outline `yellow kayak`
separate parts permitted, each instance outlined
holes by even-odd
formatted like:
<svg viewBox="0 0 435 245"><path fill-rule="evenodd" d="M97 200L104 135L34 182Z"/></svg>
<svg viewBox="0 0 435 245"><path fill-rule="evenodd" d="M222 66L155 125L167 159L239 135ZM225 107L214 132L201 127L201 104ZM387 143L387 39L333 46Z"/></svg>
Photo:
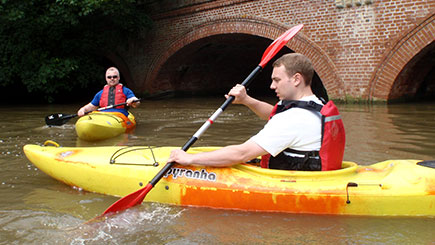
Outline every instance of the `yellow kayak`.
<svg viewBox="0 0 435 245"><path fill-rule="evenodd" d="M79 138L85 140L90 141L94 141L106 139L114 137L124 133L127 133L134 129L136 125L135 117L130 112L127 118L124 114L117 112L93 112L81 117L76 123L75 126L76 132Z"/></svg>
<svg viewBox="0 0 435 245"><path fill-rule="evenodd" d="M422 162L415 160L389 160L366 166L360 166L352 162L344 162L340 170L318 172L300 171L291 171L264 169L250 164L239 164L232 167L221 168L174 165L147 195L144 201L165 203L177 205L253 211L348 215L395 216L435 216L435 167L433 162ZM171 150L179 147L60 147L54 142L46 141L46 146L32 145L24 145L24 151L28 159L37 167L50 176L68 185L78 187L88 191L121 197L143 188L165 164ZM195 147L187 151L193 153L218 149L215 147Z"/></svg>

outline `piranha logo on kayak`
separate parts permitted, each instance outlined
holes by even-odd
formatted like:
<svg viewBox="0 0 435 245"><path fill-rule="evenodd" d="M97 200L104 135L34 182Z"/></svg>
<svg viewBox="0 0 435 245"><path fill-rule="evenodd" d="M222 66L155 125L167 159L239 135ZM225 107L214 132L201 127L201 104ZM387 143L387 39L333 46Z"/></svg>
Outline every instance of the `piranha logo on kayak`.
<svg viewBox="0 0 435 245"><path fill-rule="evenodd" d="M171 168L165 175L164 177L168 177L168 176L172 175L172 178L175 179L183 177L208 181L216 181L217 177L216 173L210 172L212 173L207 172L204 168L200 171L196 170L194 171L189 169L177 168Z"/></svg>

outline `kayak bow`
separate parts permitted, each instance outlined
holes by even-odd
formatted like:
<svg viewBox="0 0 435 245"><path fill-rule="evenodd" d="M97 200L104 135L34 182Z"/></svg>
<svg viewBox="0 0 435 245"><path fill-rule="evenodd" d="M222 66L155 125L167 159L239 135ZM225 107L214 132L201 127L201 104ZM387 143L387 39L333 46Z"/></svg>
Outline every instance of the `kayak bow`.
<svg viewBox="0 0 435 245"><path fill-rule="evenodd" d="M121 134L130 132L135 128L136 124L135 117L130 112L127 118L123 113L117 112L93 112L81 117L76 123L75 126L76 132L79 138L88 141L96 141L111 138L117 136Z"/></svg>

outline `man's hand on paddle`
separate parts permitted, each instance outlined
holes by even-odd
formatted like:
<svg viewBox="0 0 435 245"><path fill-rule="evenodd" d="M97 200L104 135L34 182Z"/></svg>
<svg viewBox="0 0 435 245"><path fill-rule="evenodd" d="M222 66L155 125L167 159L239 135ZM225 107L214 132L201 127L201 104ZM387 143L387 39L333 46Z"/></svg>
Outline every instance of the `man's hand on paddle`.
<svg viewBox="0 0 435 245"><path fill-rule="evenodd" d="M234 96L235 98L233 102L233 104L245 104L249 96L247 94L246 88L242 85L239 84L235 85L225 97L228 99L230 96Z"/></svg>
<svg viewBox="0 0 435 245"><path fill-rule="evenodd" d="M172 151L168 160L166 161L169 162L175 162L182 165L190 165L191 163L191 161L192 155L187 153L184 151L180 149L178 149Z"/></svg>
<svg viewBox="0 0 435 245"><path fill-rule="evenodd" d="M133 108L137 108L140 104L140 101L138 101L138 98L134 97L130 98L125 102L127 102L127 106L129 106Z"/></svg>

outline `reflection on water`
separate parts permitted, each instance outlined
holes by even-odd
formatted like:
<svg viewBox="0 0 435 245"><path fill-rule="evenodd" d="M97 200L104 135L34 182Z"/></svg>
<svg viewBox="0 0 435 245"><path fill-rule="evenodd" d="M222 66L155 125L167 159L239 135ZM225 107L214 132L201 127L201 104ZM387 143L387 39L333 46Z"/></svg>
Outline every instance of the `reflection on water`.
<svg viewBox="0 0 435 245"><path fill-rule="evenodd" d="M88 142L77 139L74 129L75 119L60 127L46 127L43 119L46 115L58 112L73 113L82 105L67 105L0 107L3 118L0 122L0 194L2 198L0 205L0 244L21 243L99 244L103 243L118 244L132 243L167 244L247 244L317 243L362 244L372 243L393 244L431 244L435 242L433 236L434 218L391 218L324 216L244 212L180 207L151 203L146 203L99 223L84 225L85 221L99 214L118 198L85 192L76 188L72 188L52 179L37 169L25 158L22 148L25 144L41 144L48 139L54 140L62 146L92 146L115 145L148 146L182 146L224 101L224 97L215 98L178 99L155 101L144 101L140 108L133 110L138 122L135 132L99 142ZM347 137L345 159L365 165L389 159L415 159L430 160L435 158L435 104L409 104L405 105L338 105L344 120ZM264 123L243 106L233 105L226 110L195 144L195 146L221 146L243 142L263 127Z"/></svg>
<svg viewBox="0 0 435 245"><path fill-rule="evenodd" d="M347 138L345 154L345 159L357 162L361 164L369 164L381 161L387 159L416 159L429 160L434 158L433 150L435 145L435 117L435 104L410 104L406 105L349 105L341 106L340 110L343 115Z"/></svg>

